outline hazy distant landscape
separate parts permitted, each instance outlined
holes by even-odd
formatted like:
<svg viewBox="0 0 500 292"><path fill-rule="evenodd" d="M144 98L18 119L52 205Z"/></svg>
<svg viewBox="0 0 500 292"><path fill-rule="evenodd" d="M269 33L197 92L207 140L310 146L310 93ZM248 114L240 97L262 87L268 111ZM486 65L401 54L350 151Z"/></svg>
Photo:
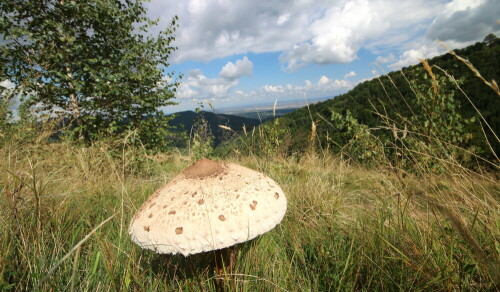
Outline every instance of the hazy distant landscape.
<svg viewBox="0 0 500 292"><path fill-rule="evenodd" d="M500 282L500 46L499 4L494 1L298 1L294 2L216 1L28 1L4 0L0 6L0 291L500 291ZM131 221L144 220L132 232ZM252 233L256 225L263 229L262 233ZM278 222L267 220L279 213Z"/></svg>
<svg viewBox="0 0 500 292"><path fill-rule="evenodd" d="M276 116L282 116L286 114L308 105L327 100L334 97L322 97L324 98L305 99L282 101L276 101L276 105L272 102L257 104L253 104L242 107L238 106L228 108L216 109L216 111L221 113L240 116L250 118L254 118L259 119L259 117L263 120L273 116L273 111Z"/></svg>

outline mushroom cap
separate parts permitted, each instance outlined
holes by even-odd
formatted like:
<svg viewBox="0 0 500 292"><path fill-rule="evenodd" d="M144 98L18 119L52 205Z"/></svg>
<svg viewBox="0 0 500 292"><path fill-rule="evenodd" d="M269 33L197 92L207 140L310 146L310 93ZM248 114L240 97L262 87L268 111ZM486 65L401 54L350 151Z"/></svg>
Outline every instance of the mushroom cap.
<svg viewBox="0 0 500 292"><path fill-rule="evenodd" d="M236 164L224 162L215 162L208 159L202 159L186 169L167 184L156 191L140 208L136 213L131 222L129 233L133 241L143 248L150 249L158 253L182 254L185 256L202 252L225 248L254 238L272 229L281 221L285 214L287 206L287 200L281 188L270 178L261 173Z"/></svg>

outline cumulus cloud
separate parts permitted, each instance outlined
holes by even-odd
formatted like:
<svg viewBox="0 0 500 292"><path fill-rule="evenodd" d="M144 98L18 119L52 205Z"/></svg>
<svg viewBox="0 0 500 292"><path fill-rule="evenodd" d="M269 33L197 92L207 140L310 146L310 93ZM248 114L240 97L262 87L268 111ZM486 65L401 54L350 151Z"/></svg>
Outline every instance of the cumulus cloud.
<svg viewBox="0 0 500 292"><path fill-rule="evenodd" d="M242 60L237 60L235 63L229 62L224 66L219 74L220 77L230 80L234 80L246 75L250 75L252 74L253 64L246 56L241 59Z"/></svg>
<svg viewBox="0 0 500 292"><path fill-rule="evenodd" d="M226 98L230 92L239 82L239 80L242 76L251 75L253 66L252 62L246 57L246 56L235 62L229 62L222 68L219 74L219 78L207 78L200 69L196 69L188 71L177 91L176 97L180 99L187 99Z"/></svg>
<svg viewBox="0 0 500 292"><path fill-rule="evenodd" d="M186 106L196 106L197 103L210 101L211 104L217 109L233 103L248 104L266 102L272 103L277 99L281 101L306 97L309 98L332 97L346 92L354 87L360 81L351 81L347 80L348 76L356 75L353 71L345 75L345 79L337 79L323 75L318 80L304 80L302 84L296 85L288 84L284 85L280 84L266 84L254 90L248 91L236 90L232 87L235 83L229 84L227 79L221 78L207 79L202 72L198 70L192 70L187 78L187 82L183 83L179 91L183 99L182 103ZM213 95L213 84L221 86L225 84L226 88L225 94Z"/></svg>
<svg viewBox="0 0 500 292"><path fill-rule="evenodd" d="M415 25L429 18L430 12L436 6L431 4L426 6L422 5L422 1L378 1L356 0L342 2L339 6L329 7L322 18L318 19L311 27L311 33L313 37L309 40L296 44L290 49L284 52L281 57L281 61L286 64L286 69L294 71L310 63L323 64L347 63L356 59L358 51L363 47L381 47L393 45L398 42L407 41L419 30ZM374 46L369 43L375 41Z"/></svg>
<svg viewBox="0 0 500 292"><path fill-rule="evenodd" d="M497 0L456 0L447 4L444 10L438 14L429 27L427 33L428 38L433 39L439 39L443 41L466 42L472 42L482 40L488 33L500 33L500 25L497 21L500 14L500 6Z"/></svg>
<svg viewBox="0 0 500 292"><path fill-rule="evenodd" d="M434 40L438 39L443 42L446 47L453 49L463 48L478 41L482 41L486 35L492 32L496 34L500 34L500 24L497 19L500 14L500 6L493 0L454 0L447 3L439 12L435 13L434 18L427 28L424 36L415 39L411 42L407 43L406 47L398 57L394 57L394 54L383 57L379 56L376 61L380 63L389 63L388 68L396 70L409 65L413 65L419 63L421 59L428 59L446 53L447 49Z"/></svg>
<svg viewBox="0 0 500 292"><path fill-rule="evenodd" d="M351 1L340 7L333 7L325 11L325 16L319 19L313 23L310 29L312 35L312 39L296 44L290 49L281 55L282 62L287 64L287 69L291 70L295 70L309 63L324 64L341 63L345 63L355 60L357 52L361 47L366 29L372 31L370 24L372 19L370 3L367 1Z"/></svg>
<svg viewBox="0 0 500 292"><path fill-rule="evenodd" d="M180 99L190 99L197 98L195 99L212 98L221 98L226 97L231 89L238 84L238 80L231 80L223 78L208 78L203 74L201 70L197 69L189 71L187 75L183 80L182 84L178 89L176 97Z"/></svg>
<svg viewBox="0 0 500 292"><path fill-rule="evenodd" d="M396 62L397 60L396 56L394 54L390 53L389 55L383 56L378 56L375 61L375 62L380 64L391 63Z"/></svg>
<svg viewBox="0 0 500 292"><path fill-rule="evenodd" d="M397 70L407 66L416 64L420 62L420 59L428 59L444 53L446 51L443 47L436 43L427 43L429 44L424 44L419 47L415 49L411 49L404 52L400 55L397 61L387 66L391 69Z"/></svg>
<svg viewBox="0 0 500 292"><path fill-rule="evenodd" d="M344 78L345 79L350 78L348 77L353 77L357 76L356 72L352 71L351 71L345 75Z"/></svg>
<svg viewBox="0 0 500 292"><path fill-rule="evenodd" d="M149 4L151 17L162 17L162 24L167 23L174 14L180 16L180 28L176 35L176 45L180 48L174 55L174 62L181 62L186 60L209 61L213 59L250 52L283 52L282 61L287 69L292 70L299 68L309 63L323 64L344 63L354 60L362 47L370 47L370 42L379 41L382 35L388 41L379 43L383 46L400 43L412 37L422 21L428 21L443 4L443 0L436 1L416 0L355 0L331 1L327 0L305 1L283 1L279 0L261 1L246 0L230 1L208 0L204 1L192 0L181 1L167 0L154 0Z"/></svg>
<svg viewBox="0 0 500 292"><path fill-rule="evenodd" d="M312 81L306 80L304 87L297 87L297 89L301 89L305 90L309 92L334 92L342 89L349 88L353 85L349 81L345 80L331 79L324 75L315 83L310 82Z"/></svg>
<svg viewBox="0 0 500 292"><path fill-rule="evenodd" d="M285 88L283 86L279 85L275 86L276 85L264 85L262 88L264 92L273 93L281 93L285 91Z"/></svg>
<svg viewBox="0 0 500 292"><path fill-rule="evenodd" d="M282 100L304 96L311 97L319 97L334 96L350 89L356 84L344 79L340 80L327 77L323 75L315 82L306 79L302 85L293 85L289 84L285 85L265 85L260 88L245 95L248 98L257 98L260 100L267 100L269 101L278 98Z"/></svg>
<svg viewBox="0 0 500 292"><path fill-rule="evenodd" d="M243 54L250 51L257 52L279 51L292 45L297 37L309 23L308 12L314 7L324 4L328 0L312 1L296 1L292 3L279 0L260 1L248 0L231 1L209 0L204 1L194 0L179 1L175 0L155 0L148 4L150 8L148 13L153 17L162 17L161 23L166 24L174 14L180 17L180 28L176 35L176 44L180 49L173 55L175 63L187 60L208 61L217 58L221 58L237 54Z"/></svg>

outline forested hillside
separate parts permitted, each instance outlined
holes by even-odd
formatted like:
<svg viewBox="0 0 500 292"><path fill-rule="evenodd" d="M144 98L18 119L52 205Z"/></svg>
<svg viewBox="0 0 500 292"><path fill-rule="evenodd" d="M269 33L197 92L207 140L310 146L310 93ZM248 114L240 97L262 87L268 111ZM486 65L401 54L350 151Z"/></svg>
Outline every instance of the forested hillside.
<svg viewBox="0 0 500 292"><path fill-rule="evenodd" d="M212 112L204 111L197 112L191 111L185 111L174 114L174 119L168 122L170 125L175 127L178 131L186 132L188 136L193 130L206 131L206 134L213 138L213 143L218 146L227 137L223 136L228 134L227 131L223 131L219 126L221 125L229 127L236 132L240 132L245 127L250 130L254 127L258 126L261 122L257 119L247 118L234 115L222 114L217 114ZM206 129L200 129L204 127Z"/></svg>
<svg viewBox="0 0 500 292"><path fill-rule="evenodd" d="M437 95L447 95L447 101L440 100L447 103L442 106L443 112L437 113L436 108L437 104L418 104L417 97L426 85L428 89L433 87L431 78L421 64L404 68L400 71L390 73L362 83L347 93L326 101L311 105L296 111L287 115L280 120L280 125L290 130L294 139L292 149L301 151L307 144L311 134L311 116L316 126L316 134L323 146L327 144L342 145L344 141L339 140L339 130L332 123L332 111L345 116L350 112L350 116L368 127L378 127L390 121L404 128L407 124L411 123L410 116L419 115L427 115L430 119L434 115L445 116L449 114L459 114L463 120L470 120L464 126L464 133L473 136L468 140L468 145L473 145L478 153L488 153L488 146L484 140L483 127L488 137L489 142L498 154L500 151L500 145L484 121L489 124L498 137L500 130L500 99L496 92L487 86L473 71L451 54L447 54L436 57L428 61L437 79L436 84L440 91ZM500 54L500 39L491 37L463 49L457 50L456 54L470 61L473 65L487 81L498 80L500 73L500 66L498 58ZM468 97L468 98L461 92L447 74L454 77ZM482 119L472 105L469 98L484 118ZM379 136L385 131L378 131Z"/></svg>

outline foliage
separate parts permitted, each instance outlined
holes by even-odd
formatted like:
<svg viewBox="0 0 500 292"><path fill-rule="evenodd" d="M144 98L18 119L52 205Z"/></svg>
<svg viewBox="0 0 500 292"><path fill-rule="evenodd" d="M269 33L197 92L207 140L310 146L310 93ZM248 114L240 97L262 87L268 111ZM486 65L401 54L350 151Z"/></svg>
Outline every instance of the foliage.
<svg viewBox="0 0 500 292"><path fill-rule="evenodd" d="M14 98L14 94L13 94L12 90L5 88L1 85L0 86L0 135L5 132L8 128L9 127L9 123L12 119L12 113L10 109L11 106Z"/></svg>
<svg viewBox="0 0 500 292"><path fill-rule="evenodd" d="M171 24L155 36L146 34L159 22L147 19L145 8L141 0L100 0L96 1L40 0L33 1L7 0L1 2L0 34L3 38L0 47L0 79L14 82L17 92L24 94L24 103L40 112L71 120L75 135L88 141L95 139L110 126L110 132L120 132L132 127L150 131L145 137L156 135L157 139L164 134L161 129L144 125L143 119L161 114L160 107L170 105L178 83L169 81L174 77L173 73L164 76L163 69L169 65L168 57L176 48L171 45L177 25L177 17L173 18ZM145 124L159 122L155 120Z"/></svg>
<svg viewBox="0 0 500 292"><path fill-rule="evenodd" d="M251 129L261 123L258 119L248 118L233 115L216 113L212 111L205 111L200 109L196 112L190 111L186 111L175 113L173 118L169 123L171 126L176 127L179 131L183 130L189 133L197 121L202 117L208 124L208 126L213 137L215 147L219 146L222 142L226 141L231 137L227 137L228 132L219 127L222 125L229 127L236 132L241 133L244 127L247 129Z"/></svg>
<svg viewBox="0 0 500 292"><path fill-rule="evenodd" d="M417 131L419 135L427 135L426 141L440 139L457 147L464 147L490 160L500 153L500 142L496 137L500 132L500 100L497 93L485 86L482 79L477 78L477 74L451 54L446 54L427 61L435 76L439 75L434 83L422 64L380 76L372 80L361 83L347 93L326 101L312 104L307 108L300 109L281 118L282 127L289 129L294 138L291 153L305 151L309 144L311 118L315 121L318 140L323 149L333 145L341 145L332 149L339 151L348 140L336 132L330 121L331 112L335 112L345 117L349 111L351 116L360 124L365 125L370 129L379 129L370 132L379 139L390 143L384 146L391 148L388 157L395 157L397 145L393 145L393 129L394 125L402 133L406 127L407 132ZM494 42L478 43L455 52L468 60L479 70L486 80L500 79L498 59L500 52L500 42L497 37ZM417 141L425 141L418 136ZM439 91L434 94L435 87ZM450 77L455 76L458 81Z"/></svg>
<svg viewBox="0 0 500 292"><path fill-rule="evenodd" d="M494 44L499 41L499 37L498 39L495 34L491 33L489 34L484 38L483 43L484 43L489 46Z"/></svg>
<svg viewBox="0 0 500 292"><path fill-rule="evenodd" d="M184 133L178 133L174 136L172 131L177 130L168 123L171 121L171 117L160 115L143 118L135 128L129 124L127 130L120 134L123 136L128 136L131 140L130 142L135 145L142 145L144 148L153 152L168 152L174 145L178 145L183 137ZM111 123L108 129L110 131L120 131L120 127L118 127L116 123Z"/></svg>
<svg viewBox="0 0 500 292"><path fill-rule="evenodd" d="M467 141L468 135L465 134L464 124L475 121L464 120L458 112L459 105L454 97L455 91L448 90L448 81L446 76L435 74L425 60L423 62L428 74L422 74L423 76L411 81L410 83L416 95L413 108L415 115L410 117L410 121L413 129L422 132L424 136L429 142L433 139L437 139L441 142L447 142L459 146L464 145ZM416 80L422 80L427 83L421 83ZM463 83L463 78L459 83Z"/></svg>
<svg viewBox="0 0 500 292"><path fill-rule="evenodd" d="M379 138L373 135L367 126L358 122L348 110L345 116L336 112L332 112L331 121L333 132L331 139L332 144L331 146L335 152L340 152L342 155L360 162L376 162L384 157L384 152L383 145L379 140Z"/></svg>
<svg viewBox="0 0 500 292"><path fill-rule="evenodd" d="M271 157L284 154L282 152L287 150L285 145L287 138L287 130L280 126L280 119L278 118L270 122L262 125L258 127L258 136L255 142L258 145L254 152L264 156Z"/></svg>
<svg viewBox="0 0 500 292"><path fill-rule="evenodd" d="M196 161L203 158L208 158L213 153L214 147L214 138L211 129L207 120L205 119L203 114L196 115L196 120L191 129L190 136L190 154L193 160ZM198 114L200 112L197 108Z"/></svg>

